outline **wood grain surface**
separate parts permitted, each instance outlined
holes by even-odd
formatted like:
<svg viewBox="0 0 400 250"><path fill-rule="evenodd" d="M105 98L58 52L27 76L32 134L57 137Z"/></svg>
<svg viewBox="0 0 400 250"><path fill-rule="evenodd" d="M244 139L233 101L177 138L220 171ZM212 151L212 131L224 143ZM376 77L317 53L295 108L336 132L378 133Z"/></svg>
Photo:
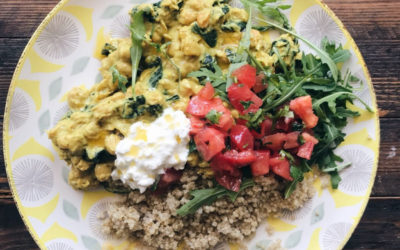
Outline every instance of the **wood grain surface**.
<svg viewBox="0 0 400 250"><path fill-rule="evenodd" d="M400 0L324 0L343 22L357 43L364 57L372 77L373 83L376 91L381 118L381 147L379 165L377 176L370 201L363 217L355 232L344 249L400 249L400 129ZM12 75L19 58L30 37L41 22L56 4L59 0L1 0L0 17L0 122L2 126L5 101ZM10 192L4 167L3 154L0 154L0 249L38 249L23 223L16 208Z"/></svg>

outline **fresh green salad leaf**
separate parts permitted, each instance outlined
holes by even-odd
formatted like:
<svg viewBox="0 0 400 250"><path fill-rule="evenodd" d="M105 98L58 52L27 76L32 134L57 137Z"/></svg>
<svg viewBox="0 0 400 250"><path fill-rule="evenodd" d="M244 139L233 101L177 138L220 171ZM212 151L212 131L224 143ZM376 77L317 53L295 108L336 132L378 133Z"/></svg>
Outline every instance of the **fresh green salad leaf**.
<svg viewBox="0 0 400 250"><path fill-rule="evenodd" d="M219 122L219 120L222 115L222 113L217 111L214 109L213 109L205 116L207 120L208 120L213 124L218 124Z"/></svg>
<svg viewBox="0 0 400 250"><path fill-rule="evenodd" d="M145 28L143 16L143 11L138 9L134 8L131 13L131 22L130 27L132 43L132 47L130 49L132 68L132 92L135 97L135 87L138 70L139 65L142 55L143 50L142 47L142 41L144 40L145 32Z"/></svg>
<svg viewBox="0 0 400 250"><path fill-rule="evenodd" d="M125 93L127 91L126 84L128 83L128 79L120 73L115 66L112 66L110 69L110 70L112 74L112 79L113 83L117 82L119 89L121 89L121 91Z"/></svg>
<svg viewBox="0 0 400 250"><path fill-rule="evenodd" d="M207 189L195 190L190 193L193 197L193 198L181 207L176 211L178 215L182 216L186 216L186 215L195 213L198 209L204 205L208 205L211 204L219 198L226 196L233 202L235 201L240 192L249 187L254 186L254 181L251 179L244 179L241 185L239 192L235 192L227 189L219 185L213 188Z"/></svg>

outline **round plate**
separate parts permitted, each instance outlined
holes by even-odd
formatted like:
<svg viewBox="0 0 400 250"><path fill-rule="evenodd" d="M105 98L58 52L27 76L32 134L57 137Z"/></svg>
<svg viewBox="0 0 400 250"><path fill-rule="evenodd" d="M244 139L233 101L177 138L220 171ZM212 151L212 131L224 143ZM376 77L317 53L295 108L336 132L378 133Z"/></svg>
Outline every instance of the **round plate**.
<svg viewBox="0 0 400 250"><path fill-rule="evenodd" d="M36 243L43 249L101 249L105 244L115 246L117 250L127 247L129 243L115 240L101 233L101 223L96 215L102 211L118 196L102 191L80 192L73 189L67 184L68 167L64 161L60 160L46 134L46 130L55 125L68 109L65 93L74 86L83 85L90 87L101 79L98 72L101 47L104 43L104 35L108 34L114 37L128 37L129 11L134 4L145 2L140 0L62 0L42 23L29 42L18 64L9 90L5 112L3 137L6 168L14 199L25 223ZM253 238L245 242L249 249L264 249L275 241L280 240L283 247L293 249L335 249L343 247L350 237L362 215L369 197L376 173L379 149L379 122L377 113L368 113L358 101L351 108L360 112L361 116L351 121L345 129L347 136L344 143L337 149L337 153L354 164L340 173L343 180L337 190L331 190L324 179L317 179L314 184L317 191L314 197L299 210L294 212L287 212L281 219L267 219L259 229ZM340 21L329 8L317 0L294 0L286 2L293 5L290 10L285 11L296 31L316 44L325 36L343 45L353 55L350 61L342 65L342 73L349 69L365 84L355 93L363 100L377 111L375 95L365 63L355 43ZM276 232L271 235L267 234L266 226ZM234 244L229 247L236 249Z"/></svg>

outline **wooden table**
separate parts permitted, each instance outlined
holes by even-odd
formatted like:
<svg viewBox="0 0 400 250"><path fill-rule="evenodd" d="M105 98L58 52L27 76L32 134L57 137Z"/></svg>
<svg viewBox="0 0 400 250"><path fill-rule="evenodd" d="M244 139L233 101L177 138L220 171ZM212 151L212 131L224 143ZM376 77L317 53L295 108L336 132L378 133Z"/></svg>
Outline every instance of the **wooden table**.
<svg viewBox="0 0 400 250"><path fill-rule="evenodd" d="M328 4L344 23L357 43L364 57L369 68L377 95L381 118L381 148L378 172L370 201L361 222L345 248L350 249L400 249L400 119L400 0L324 0ZM37 27L51 9L57 4L58 0L2 0L0 11L0 120L2 124L7 91L16 65L21 54L29 39ZM0 175L0 249L38 249L25 227L16 208L10 192L4 167L3 154L0 154L0 162L1 166Z"/></svg>

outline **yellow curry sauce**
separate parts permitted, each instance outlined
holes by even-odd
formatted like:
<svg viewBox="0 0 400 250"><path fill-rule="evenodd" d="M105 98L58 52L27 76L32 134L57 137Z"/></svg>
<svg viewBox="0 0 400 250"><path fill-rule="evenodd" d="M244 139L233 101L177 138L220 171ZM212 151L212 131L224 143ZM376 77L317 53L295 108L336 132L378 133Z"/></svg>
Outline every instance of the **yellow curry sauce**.
<svg viewBox="0 0 400 250"><path fill-rule="evenodd" d="M223 1L209 0L165 0L156 4L141 4L137 8L145 11L146 40L142 44L143 50L140 73L135 86L135 96L142 96L147 107L161 108L170 106L175 109L185 111L190 98L202 88L197 78L186 76L191 72L198 70L204 61L210 58L216 61L226 74L229 63L227 52L236 50L242 36L242 32L248 19L246 10L231 7ZM118 142L128 134L130 125L138 120L151 121L156 117L146 114L132 117L132 90L130 86L125 93L119 87L117 81L113 81L112 67L128 79L132 76L132 71L130 50L132 43L130 38L110 40L105 47L111 48L104 56L100 70L103 80L88 90L83 87L76 87L68 93L69 112L48 134L59 154L71 167L69 182L76 189L86 189L97 186L101 182L111 182L110 175L114 167L115 149ZM250 51L263 66L272 68L278 59L276 54L270 55L271 44L267 33L252 29ZM302 58L298 46L289 35L285 34L275 42L281 56L288 64L293 57ZM206 162L199 163L198 156L192 154L189 158L189 165L209 166ZM210 40L194 32L196 28L205 32L210 31L214 36ZM158 51L152 44L164 45L165 51ZM153 79L158 79L155 85Z"/></svg>

